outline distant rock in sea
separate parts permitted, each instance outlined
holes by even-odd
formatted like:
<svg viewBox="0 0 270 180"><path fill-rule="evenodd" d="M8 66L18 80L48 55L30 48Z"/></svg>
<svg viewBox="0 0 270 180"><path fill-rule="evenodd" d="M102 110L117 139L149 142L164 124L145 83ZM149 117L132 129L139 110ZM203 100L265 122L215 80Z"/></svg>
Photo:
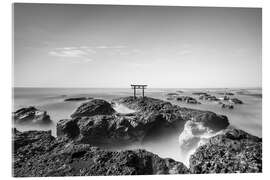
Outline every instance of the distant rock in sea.
<svg viewBox="0 0 270 180"><path fill-rule="evenodd" d="M209 139L207 143L198 148L194 154L190 158L190 169L191 173L195 173L199 174L206 173L247 173L262 172L262 139L251 135L241 130L233 128L229 128L220 134Z"/></svg>
<svg viewBox="0 0 270 180"><path fill-rule="evenodd" d="M219 101L219 99L217 97L206 93L207 94L203 94L199 96L200 101L201 100L214 101Z"/></svg>
<svg viewBox="0 0 270 180"><path fill-rule="evenodd" d="M236 98L230 98L229 101L230 102L234 104L243 104L243 101L240 100Z"/></svg>
<svg viewBox="0 0 270 180"><path fill-rule="evenodd" d="M180 96L175 99L178 101L179 101L191 104L202 104L195 99L195 98L187 96Z"/></svg>
<svg viewBox="0 0 270 180"><path fill-rule="evenodd" d="M82 101L94 99L91 97L74 97L72 98L68 98L63 101Z"/></svg>
<svg viewBox="0 0 270 180"><path fill-rule="evenodd" d="M229 104L221 103L221 107L224 108L230 109L234 109L234 106L231 104Z"/></svg>
<svg viewBox="0 0 270 180"><path fill-rule="evenodd" d="M42 124L46 124L51 123L51 121L50 117L47 113L46 111L42 111L32 106L24 108L23 108L16 110L18 111L13 112L13 119L15 123L31 123Z"/></svg>

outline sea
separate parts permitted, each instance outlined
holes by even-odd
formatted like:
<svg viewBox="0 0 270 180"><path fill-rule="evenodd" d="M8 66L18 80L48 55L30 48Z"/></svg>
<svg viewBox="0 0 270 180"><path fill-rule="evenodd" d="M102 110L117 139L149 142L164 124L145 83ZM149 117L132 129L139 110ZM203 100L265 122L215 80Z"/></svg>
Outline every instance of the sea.
<svg viewBox="0 0 270 180"><path fill-rule="evenodd" d="M129 88L13 88L13 112L23 107L34 106L41 110L47 111L53 122L52 124L48 125L26 124L28 125L13 124L14 127L21 131L32 130L51 130L53 135L56 136L56 125L59 120L64 119L68 119L73 112L85 101L63 101L67 98L74 97L87 97L98 98L110 101L115 98L129 96L133 96L133 90ZM192 94L195 92L206 92L219 98L223 97L222 92L229 92L234 93L233 97L237 98L244 102L244 104L234 105L234 109L227 109L221 108L221 105L215 102L203 101L198 100L202 103L200 104L191 104L175 101L169 101L172 103L184 107L215 112L215 113L225 115L228 117L231 126L241 129L255 136L262 137L262 88L219 88L197 89L175 88L149 88L144 91L146 96L160 99L168 101L167 98L167 94L180 92L179 95L190 96L198 99L198 95ZM183 162L188 166L188 158L195 149L190 149L189 152L183 152L180 146L182 138L188 136L185 134L187 130L175 128L177 129L159 129L147 137L143 143L135 143L131 145L110 147L109 145L101 148L112 150L116 150L137 149L141 148L157 154L163 158L171 158ZM123 112L130 112L133 110L119 106L114 109ZM141 92L138 89L137 94L141 96Z"/></svg>

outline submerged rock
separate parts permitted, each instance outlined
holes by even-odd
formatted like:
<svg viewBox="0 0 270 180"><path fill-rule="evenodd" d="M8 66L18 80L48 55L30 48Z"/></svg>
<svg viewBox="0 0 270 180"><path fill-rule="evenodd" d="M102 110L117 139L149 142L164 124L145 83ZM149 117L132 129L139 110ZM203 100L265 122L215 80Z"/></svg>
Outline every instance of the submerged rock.
<svg viewBox="0 0 270 180"><path fill-rule="evenodd" d="M63 101L82 101L94 99L91 97L74 97L72 98L68 98Z"/></svg>
<svg viewBox="0 0 270 180"><path fill-rule="evenodd" d="M112 107L111 104L104 100L98 99L94 99L88 102L84 103L76 109L76 110L71 116L72 118L79 117L87 116L102 115L110 115L114 113L115 113L115 111Z"/></svg>
<svg viewBox="0 0 270 180"><path fill-rule="evenodd" d="M262 172L262 139L251 135L241 130L233 128L229 128L220 134L210 138L208 142L197 149L195 153L190 157L190 169L192 173L236 173L238 172L243 173L247 173Z"/></svg>
<svg viewBox="0 0 270 180"><path fill-rule="evenodd" d="M14 151L13 152L13 176L18 177L30 177L53 176L70 176L117 175L140 175L163 174L184 174L189 173L188 168L183 163L175 161L172 159L166 158L164 159L150 152L143 150L130 150L117 152L111 151L107 151L85 144L80 144L68 141L58 138L57 139L50 135L50 132L46 131L32 131L20 132L14 129L13 134Z"/></svg>
<svg viewBox="0 0 270 180"><path fill-rule="evenodd" d="M33 123L42 124L51 123L51 121L50 116L46 113L48 112L39 110L32 106L26 108L22 108L14 112L13 113L13 119L15 123Z"/></svg>

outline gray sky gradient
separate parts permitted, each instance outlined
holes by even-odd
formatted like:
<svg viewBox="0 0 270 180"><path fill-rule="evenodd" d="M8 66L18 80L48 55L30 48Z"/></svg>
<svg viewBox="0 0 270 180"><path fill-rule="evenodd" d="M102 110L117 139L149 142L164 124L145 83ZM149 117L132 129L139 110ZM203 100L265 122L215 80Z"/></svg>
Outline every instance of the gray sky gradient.
<svg viewBox="0 0 270 180"><path fill-rule="evenodd" d="M172 7L122 6L80 5L14 4L14 87L128 87L132 83L146 83L151 87L168 88L192 88L245 87L261 87L262 81L261 41L262 35L261 9L259 8Z"/></svg>

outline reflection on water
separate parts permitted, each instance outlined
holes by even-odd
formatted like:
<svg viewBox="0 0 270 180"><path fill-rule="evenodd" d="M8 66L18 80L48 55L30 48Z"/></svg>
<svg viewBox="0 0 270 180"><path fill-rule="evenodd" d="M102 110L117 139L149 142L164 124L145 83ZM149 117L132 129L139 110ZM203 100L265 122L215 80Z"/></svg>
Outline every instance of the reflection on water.
<svg viewBox="0 0 270 180"><path fill-rule="evenodd" d="M86 101L75 101L65 102L64 99L68 97L84 96L104 99L110 101L115 98L132 95L131 89L77 89L35 88L14 88L14 111L21 107L32 106L36 106L38 109L47 111L53 122L53 124L46 126L37 125L33 126L21 125L14 125L20 130L52 130L53 135L56 135L56 123L61 119L71 118L70 116L80 104ZM127 146L119 146L115 147L109 146L103 148L117 150L142 148L154 153L155 153L164 158L168 157L188 164L187 157L193 152L194 148L206 138L205 136L212 136L213 134L199 126L196 127L199 135L189 134L191 131L187 123L183 134L182 135L184 125L179 124L178 128L168 127L157 128L150 132L144 139L142 143L137 143ZM217 103L211 102L206 102L202 101L202 104L189 104L173 101L170 102L182 106L196 109L207 110L226 115L232 125L244 130L254 135L261 137L262 123L262 99L255 96L241 95L235 95L245 103L241 105L235 105L234 110L222 109ZM145 95L155 98L166 100L166 94L170 92L175 92L180 89L148 89ZM114 106L115 110L121 113L132 113L133 111L121 105ZM183 90L185 91L179 95L185 95L197 98L199 97L192 94L190 90ZM223 97L219 93L209 93L218 97Z"/></svg>

